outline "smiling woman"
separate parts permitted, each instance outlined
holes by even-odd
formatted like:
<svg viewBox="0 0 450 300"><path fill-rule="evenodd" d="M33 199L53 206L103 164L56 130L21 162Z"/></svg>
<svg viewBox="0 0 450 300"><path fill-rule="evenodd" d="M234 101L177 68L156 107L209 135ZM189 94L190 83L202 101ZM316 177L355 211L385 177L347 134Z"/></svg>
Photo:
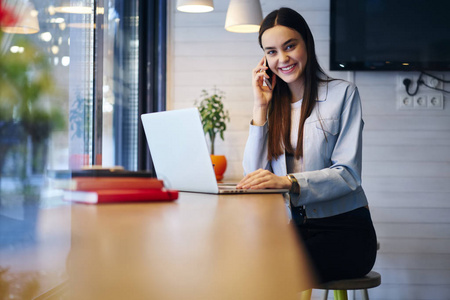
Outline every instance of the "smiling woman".
<svg viewBox="0 0 450 300"><path fill-rule="evenodd" d="M299 236L304 242L321 282L363 276L371 270L375 261L376 251L376 237L361 180L362 131L363 127L361 105L358 90L355 86L342 80L335 80L328 77L318 64L315 52L314 40L308 25L301 15L289 8L282 8L269 14L262 22L259 34L259 42L265 56L253 70L253 92L254 96L253 117L244 154L244 170L246 175L237 186L243 188L290 188L288 205ZM272 80L273 90L263 85L263 78ZM266 74L270 70L274 75Z"/></svg>

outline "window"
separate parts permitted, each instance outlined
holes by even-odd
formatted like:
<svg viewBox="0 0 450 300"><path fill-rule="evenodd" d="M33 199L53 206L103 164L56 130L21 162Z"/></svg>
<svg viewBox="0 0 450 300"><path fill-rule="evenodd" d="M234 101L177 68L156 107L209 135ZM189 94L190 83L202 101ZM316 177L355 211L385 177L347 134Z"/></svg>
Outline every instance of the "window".
<svg viewBox="0 0 450 300"><path fill-rule="evenodd" d="M27 282L10 281L26 279L35 285L34 278L19 274L25 263L28 270L36 268L33 276L40 273L39 284L26 298L32 298L53 286L46 286L62 280L64 276L47 271L46 267L65 266L65 258L50 255L46 237L52 236L39 231L54 229L52 223L45 223L45 210L61 205L61 193L49 178L52 170L66 170L80 168L84 165L99 164L106 166L120 165L129 170L147 169L151 167L147 146L140 124L140 113L165 110L165 64L166 0L0 0L1 4L22 16L28 3L33 4L32 15L38 19L38 32L25 35L10 33L3 33L0 52L18 55L33 44L37 52L45 54L45 61L49 64L54 91L39 98L39 107L58 110L67 125L54 132L43 150L32 146L31 137L25 137L25 155L21 155L18 146L10 147L11 141L17 141L20 135L8 129L2 132L4 109L0 108L0 284L27 288ZM65 217L66 222L56 229L66 231L67 235L58 235L58 244L70 246L70 209ZM21 118L16 118L18 110L14 108L9 115L11 122L15 124ZM0 105L4 104L8 96L0 85ZM27 78L37 77L39 69L28 69ZM24 291L16 290L9 297L16 297ZM29 187L37 192L30 196ZM7 76L1 67L0 76ZM47 155L37 156L46 149ZM18 171L23 164L25 172ZM27 167L28 160L34 163ZM22 44L26 40L32 44ZM25 178L26 183L19 183ZM40 256L33 258L33 253ZM22 257L25 252L28 256Z"/></svg>
<svg viewBox="0 0 450 300"><path fill-rule="evenodd" d="M48 105L60 108L66 117L67 127L65 131L56 132L53 136L48 164L49 169L71 169L93 164L108 166L120 165L130 170L146 168L141 160L147 160L142 135L139 131L139 115L144 112L156 111L165 109L165 35L166 5L165 1L81 0L41 0L34 3L40 27L38 33L28 35L27 39L33 41L49 58L57 91L48 98ZM16 12L21 13L23 4L22 0L8 0L8 5L15 8ZM14 48L18 35L7 35L9 41L7 46L9 51Z"/></svg>

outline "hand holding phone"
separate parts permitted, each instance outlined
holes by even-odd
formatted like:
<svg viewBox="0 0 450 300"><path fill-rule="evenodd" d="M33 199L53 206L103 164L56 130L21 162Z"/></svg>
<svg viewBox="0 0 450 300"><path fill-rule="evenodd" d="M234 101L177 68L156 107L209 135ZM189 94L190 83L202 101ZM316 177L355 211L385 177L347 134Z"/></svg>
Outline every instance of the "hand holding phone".
<svg viewBox="0 0 450 300"><path fill-rule="evenodd" d="M259 61L255 68L252 71L252 84L254 100L254 104L252 124L258 126L264 125L267 120L268 111L271 101L273 97L273 89L276 84L276 77L272 74L267 66L266 56L263 56Z"/></svg>

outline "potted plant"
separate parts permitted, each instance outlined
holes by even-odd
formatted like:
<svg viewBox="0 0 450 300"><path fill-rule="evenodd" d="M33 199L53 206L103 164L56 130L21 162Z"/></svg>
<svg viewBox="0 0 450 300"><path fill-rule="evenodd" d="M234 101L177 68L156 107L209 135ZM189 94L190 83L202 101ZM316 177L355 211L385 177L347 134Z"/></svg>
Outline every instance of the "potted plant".
<svg viewBox="0 0 450 300"><path fill-rule="evenodd" d="M213 93L209 94L207 90L202 90L199 103L198 100L195 104L199 111L202 119L202 124L205 135L209 136L211 158L214 168L217 180L223 180L223 175L226 170L227 163L225 155L215 155L215 143L217 135L224 141L224 133L226 130L226 122L230 121L228 110L224 109L223 101L224 97L224 92L214 88Z"/></svg>
<svg viewBox="0 0 450 300"><path fill-rule="evenodd" d="M9 51L4 54L0 54L0 138L8 137L11 132L11 127L16 127L18 131L24 135L25 140L31 140L31 147L26 147L33 152L32 158L40 159L41 162L34 160L31 163L34 170L44 168L42 161L45 156L36 156L38 152L45 153L45 143L50 136L53 130L62 129L65 127L65 122L64 117L59 107L51 107L50 104L43 101L46 95L50 95L54 90L54 82L51 73L51 67L48 58L41 52L37 49L35 45L26 39L22 39L16 38L15 45L22 50L16 54ZM0 143L2 147L8 147L12 144L4 143ZM7 149L2 149L2 151L5 155ZM41 167L37 168L38 163Z"/></svg>
<svg viewBox="0 0 450 300"><path fill-rule="evenodd" d="M8 51L0 54L0 178L5 181L8 177L8 185L0 185L4 189L0 190L2 201L0 208L4 205L8 207L19 206L23 211L23 219L19 222L12 219L4 222L6 230L0 240L0 246L31 242L35 242L37 219L41 201L40 195L45 179L45 172L47 164L48 144L52 131L65 128L65 119L60 108L50 105L48 98L55 90L49 59L31 42L25 38L15 38L14 45L22 50L15 53Z"/></svg>
<svg viewBox="0 0 450 300"><path fill-rule="evenodd" d="M23 219L19 221L12 219L4 218L3 222L5 229L0 240L0 247L17 243L33 242L35 238L41 190L44 183L48 149L48 141L53 131L65 128L65 119L60 107L51 105L48 98L55 90L50 61L38 47L25 37L15 36L13 40L14 48L18 51L10 51L9 46L0 48L0 178L4 180L8 177L8 184L0 184L0 194L1 199L0 208L7 207L20 206L23 211ZM0 46L3 34L0 27ZM5 8L1 9L4 18ZM0 17L0 25L4 23Z"/></svg>

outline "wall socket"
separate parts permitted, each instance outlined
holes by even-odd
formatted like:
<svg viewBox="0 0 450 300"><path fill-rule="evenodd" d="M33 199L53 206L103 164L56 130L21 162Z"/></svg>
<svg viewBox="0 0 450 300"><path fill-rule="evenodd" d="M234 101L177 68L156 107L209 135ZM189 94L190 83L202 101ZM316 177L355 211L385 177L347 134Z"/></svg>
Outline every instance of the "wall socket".
<svg viewBox="0 0 450 300"><path fill-rule="evenodd" d="M405 89L403 82L406 79L410 79L412 83L410 87L410 92L414 91L416 88L416 84L418 79L420 75L420 73L414 74L416 73L412 74L404 74L398 75L397 86L404 91ZM425 82L425 84L431 87L439 89L443 89L443 82L438 80L437 79L424 74L421 79ZM419 89L420 92L431 92L435 90L433 90L424 85L421 85ZM442 74L432 74L440 79L444 79Z"/></svg>
<svg viewBox="0 0 450 300"><path fill-rule="evenodd" d="M428 99L427 95L415 95L417 96L413 96L413 107L417 109L426 109L428 105Z"/></svg>
<svg viewBox="0 0 450 300"><path fill-rule="evenodd" d="M409 88L409 92L412 93L416 90L416 85L419 75L419 74L402 74L397 77L397 110L444 110L444 98L443 93L429 88L423 85L421 85L417 94L413 96L407 95L403 82L406 78L411 80L411 84ZM443 82L434 78L423 74L422 79L430 86L441 89L443 88ZM440 78L444 77L441 75L435 75Z"/></svg>
<svg viewBox="0 0 450 300"><path fill-rule="evenodd" d="M413 109L414 102L413 97L406 94L404 95L399 95L397 98L397 109L404 110Z"/></svg>
<svg viewBox="0 0 450 300"><path fill-rule="evenodd" d="M433 109L440 110L444 109L444 99L442 94L432 94L428 96L428 106L426 106L430 109Z"/></svg>
<svg viewBox="0 0 450 300"><path fill-rule="evenodd" d="M400 95L400 92L397 96L397 109L400 110L444 110L444 99L443 95L438 93L432 94L418 94L414 96L410 96L405 93Z"/></svg>

